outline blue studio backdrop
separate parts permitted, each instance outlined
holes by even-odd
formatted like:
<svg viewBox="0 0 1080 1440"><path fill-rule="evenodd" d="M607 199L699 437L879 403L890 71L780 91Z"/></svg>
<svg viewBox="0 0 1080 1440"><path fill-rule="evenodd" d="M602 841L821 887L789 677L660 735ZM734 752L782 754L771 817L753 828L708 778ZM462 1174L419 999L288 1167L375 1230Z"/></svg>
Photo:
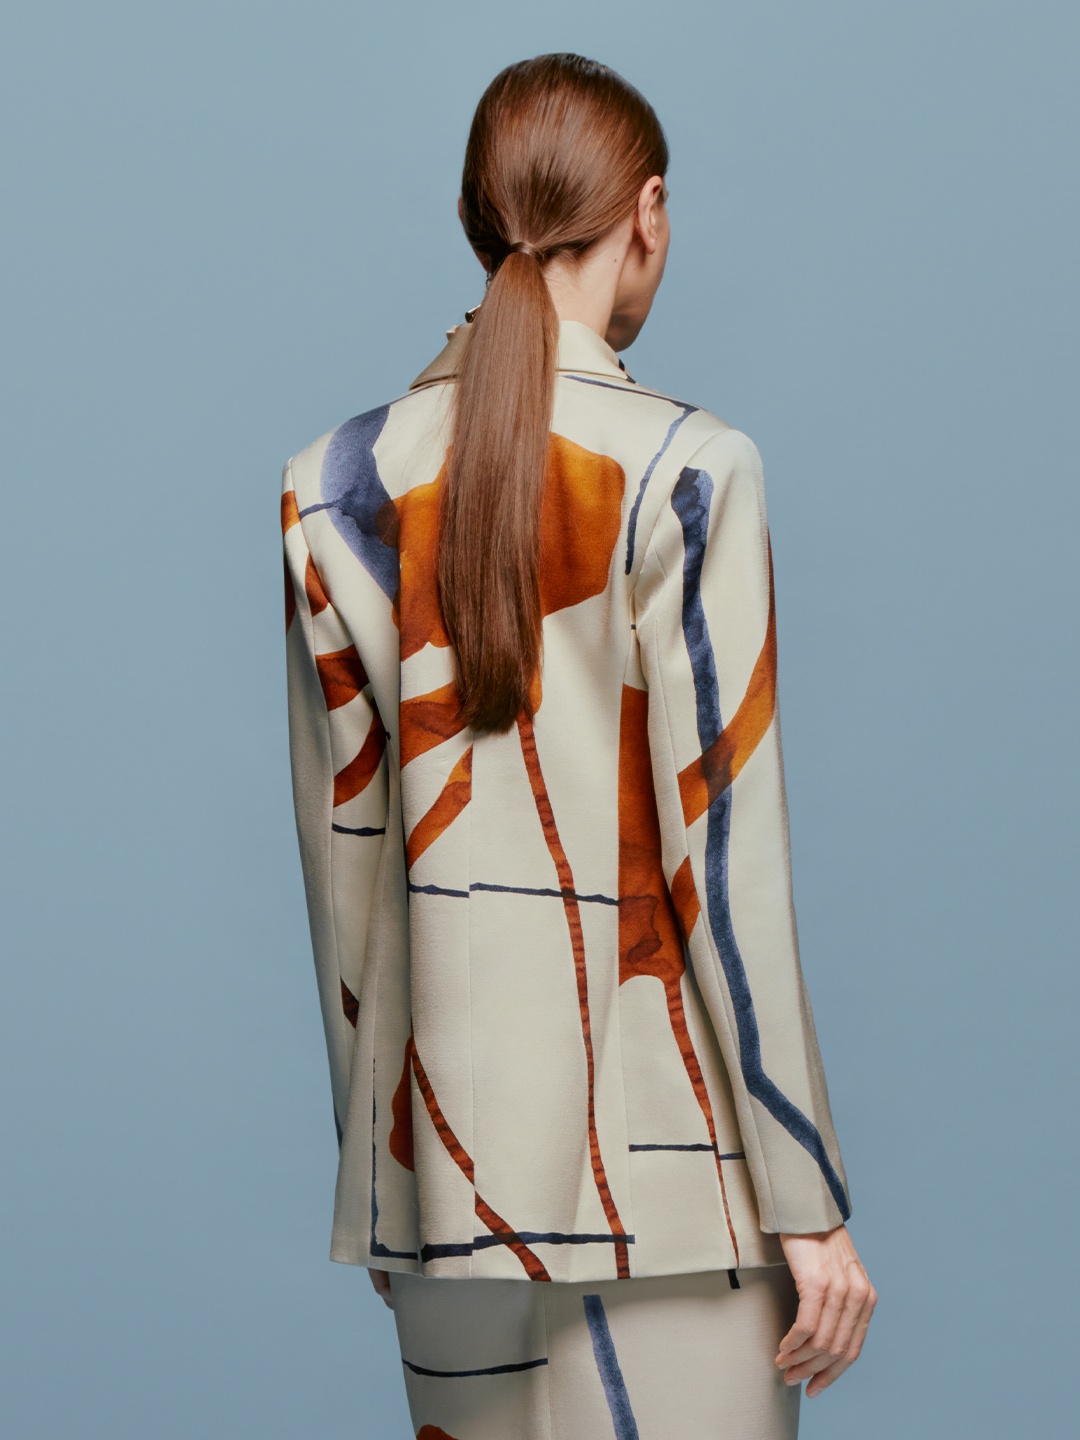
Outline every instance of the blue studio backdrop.
<svg viewBox="0 0 1080 1440"><path fill-rule="evenodd" d="M336 1149L291 808L286 747L278 487L282 462L326 429L403 391L483 289L454 214L464 140L478 94L504 63L548 50L576 50L610 62L649 95L670 134L673 249L652 319L626 359L637 378L713 410L754 438L764 457L777 576L781 682L799 930L856 1211L851 1230L883 1297L863 1361L803 1414L806 1440L1067 1434L1068 1346L1077 1282L1070 1228L1077 1188L1075 1039L1077 358L1076 5L1014 0L700 0L434 4L10 0L0 24L3 183L2 386L5 529L2 1094L2 1433L14 1440L389 1440L410 1435L393 1324L361 1273L326 1261Z"/></svg>

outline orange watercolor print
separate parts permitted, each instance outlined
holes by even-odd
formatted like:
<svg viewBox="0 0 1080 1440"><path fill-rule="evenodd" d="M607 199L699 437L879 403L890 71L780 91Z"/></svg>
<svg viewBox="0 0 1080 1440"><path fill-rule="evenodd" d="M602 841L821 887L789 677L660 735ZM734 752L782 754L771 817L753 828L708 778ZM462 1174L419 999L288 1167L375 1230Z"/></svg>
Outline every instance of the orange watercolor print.
<svg viewBox="0 0 1080 1440"><path fill-rule="evenodd" d="M415 1046L411 1033L405 1046L403 1071L392 1100L391 1109L393 1122L388 1143L391 1156L405 1168L411 1171L415 1170L411 1086L412 1058Z"/></svg>
<svg viewBox="0 0 1080 1440"><path fill-rule="evenodd" d="M368 683L368 677L355 647L351 645L344 650L316 655L316 667L328 710L334 710L347 704L359 694Z"/></svg>
<svg viewBox="0 0 1080 1440"><path fill-rule="evenodd" d="M358 754L340 771L334 777L333 806L337 807L356 797L366 788L379 768L386 746L386 734L379 714L375 709L367 737Z"/></svg>
<svg viewBox="0 0 1080 1440"><path fill-rule="evenodd" d="M606 587L613 551L621 529L625 473L614 459L590 451L557 434L551 434L541 516L540 590L542 615L551 614L602 593ZM432 483L417 486L393 502L397 514L394 532L400 555L401 579L394 612L400 631L402 661L430 644L440 648L450 646L438 598L436 569L440 491L445 479L445 465Z"/></svg>
<svg viewBox="0 0 1080 1440"><path fill-rule="evenodd" d="M472 1158L464 1148L447 1121L438 1103L432 1086L413 1042L411 1053L411 1063L417 1085L437 1134L448 1154L474 1189L474 1212L481 1222L515 1254L532 1281L550 1282L550 1276L543 1264L506 1221L485 1202L475 1188L475 1168Z"/></svg>
<svg viewBox="0 0 1080 1440"><path fill-rule="evenodd" d="M305 589L312 616L319 614L328 607L329 603L321 578L318 574L310 554L307 559L305 570Z"/></svg>
<svg viewBox="0 0 1080 1440"><path fill-rule="evenodd" d="M607 585L613 551L621 529L625 473L614 459L590 451L557 434L551 434L541 521L540 585L542 614L546 616L602 593Z"/></svg>
<svg viewBox="0 0 1080 1440"><path fill-rule="evenodd" d="M765 639L752 673L747 690L734 716L716 740L703 755L679 773L678 780L685 824L689 827L731 785L764 737L773 721L776 703L777 642L771 547L770 543L769 558L769 611Z"/></svg>
<svg viewBox="0 0 1080 1440"><path fill-rule="evenodd" d="M406 849L407 864L410 869L418 859L465 809L471 798L471 783L473 750L471 745L455 765L438 797L429 809L420 819L409 836Z"/></svg>
<svg viewBox="0 0 1080 1440"><path fill-rule="evenodd" d="M294 490L284 491L281 497L281 522L283 535L296 524L301 523Z"/></svg>
<svg viewBox="0 0 1080 1440"><path fill-rule="evenodd" d="M618 796L619 852L619 984L639 975L653 976L663 983L670 1026L706 1126L714 1154L726 1223L738 1265L738 1244L730 1213L711 1103L686 1021L681 984L685 963L677 911L687 938L693 929L700 909L688 856L675 874L673 889L679 900L674 904L663 872L661 839L648 740L648 692L624 685L621 715Z"/></svg>

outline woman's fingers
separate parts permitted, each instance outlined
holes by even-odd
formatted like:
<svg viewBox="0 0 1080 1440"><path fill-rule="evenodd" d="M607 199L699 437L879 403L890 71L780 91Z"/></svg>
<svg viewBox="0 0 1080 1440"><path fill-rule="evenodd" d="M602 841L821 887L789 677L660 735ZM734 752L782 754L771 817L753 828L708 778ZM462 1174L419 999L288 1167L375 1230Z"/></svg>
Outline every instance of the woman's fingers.
<svg viewBox="0 0 1080 1440"><path fill-rule="evenodd" d="M807 1398L813 1398L830 1385L848 1368L852 1362L848 1360L837 1360L830 1366L814 1375L807 1386L806 1393Z"/></svg>
<svg viewBox="0 0 1080 1440"><path fill-rule="evenodd" d="M809 1359L785 1370L784 1379L787 1384L794 1385L804 1380L810 1380L815 1376L838 1365L846 1368L850 1362L845 1359L837 1359L826 1352L820 1352Z"/></svg>
<svg viewBox="0 0 1080 1440"><path fill-rule="evenodd" d="M368 1272L373 1287L389 1308L393 1309L394 1307L390 1284L390 1277L387 1271L369 1268Z"/></svg>
<svg viewBox="0 0 1080 1440"><path fill-rule="evenodd" d="M820 1316L817 1328L807 1341L795 1349L787 1348L787 1341L782 1342L780 1356L786 1366L796 1365L816 1354L827 1354L836 1360L846 1355L851 1360L857 1358L873 1308L871 1302L872 1288L860 1266L858 1273L840 1277L832 1284L819 1312Z"/></svg>
<svg viewBox="0 0 1080 1440"><path fill-rule="evenodd" d="M811 1345L812 1340L817 1331L827 1291L824 1287L809 1281L800 1287L796 1276L796 1284L799 1290L799 1304L795 1322L791 1329L781 1342L780 1355L794 1353Z"/></svg>
<svg viewBox="0 0 1080 1440"><path fill-rule="evenodd" d="M780 1352L787 1364L797 1363L812 1354L830 1352L833 1338L837 1329L846 1296L842 1288L837 1285L835 1280L822 1291L819 1284L815 1284L812 1306L802 1329L809 1328L812 1316L816 1316L816 1324L806 1340L794 1353L785 1351L783 1341ZM801 1299L796 1325L803 1311L803 1303ZM798 1349L806 1353L800 1356Z"/></svg>
<svg viewBox="0 0 1080 1440"><path fill-rule="evenodd" d="M786 1370L792 1367L799 1365L820 1355L829 1354L827 1350L813 1340L801 1346L795 1352L781 1351L776 1358L777 1366Z"/></svg>
<svg viewBox="0 0 1080 1440"><path fill-rule="evenodd" d="M856 1359L860 1351L876 1298L865 1271L859 1264L849 1277L847 1295L835 1330L828 1347L836 1358L846 1356L850 1363Z"/></svg>
<svg viewBox="0 0 1080 1440"><path fill-rule="evenodd" d="M850 1306L828 1345L818 1345L818 1335L794 1352L784 1352L778 1358L778 1365L782 1365L786 1384L796 1385L805 1380L815 1381L806 1388L806 1395L812 1399L839 1378L860 1356L877 1300L873 1285L855 1286Z"/></svg>

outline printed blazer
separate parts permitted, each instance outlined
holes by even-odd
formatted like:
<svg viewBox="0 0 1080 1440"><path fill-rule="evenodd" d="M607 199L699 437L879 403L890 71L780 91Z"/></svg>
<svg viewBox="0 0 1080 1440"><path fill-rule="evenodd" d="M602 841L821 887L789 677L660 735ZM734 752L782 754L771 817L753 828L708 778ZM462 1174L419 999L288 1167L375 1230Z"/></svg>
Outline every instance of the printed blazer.
<svg viewBox="0 0 1080 1440"><path fill-rule="evenodd" d="M823 1232L849 1216L849 1202L797 948L776 695L776 645L770 557L759 457L751 441L709 413L634 384L608 346L587 326L564 322L542 520L543 663L535 714L504 734L473 734L458 717L453 661L434 580L437 518L456 366L470 333L464 325L405 396L347 422L288 462L283 491L291 747L297 823L341 1147L331 1257L344 1262L439 1276L585 1281L782 1263L776 1232Z"/></svg>

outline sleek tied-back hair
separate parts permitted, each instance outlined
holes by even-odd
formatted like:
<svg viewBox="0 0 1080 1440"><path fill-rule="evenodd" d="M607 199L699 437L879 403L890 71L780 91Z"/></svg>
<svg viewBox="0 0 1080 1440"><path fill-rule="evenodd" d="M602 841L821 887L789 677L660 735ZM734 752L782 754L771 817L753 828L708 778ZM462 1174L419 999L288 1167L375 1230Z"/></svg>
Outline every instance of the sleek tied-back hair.
<svg viewBox="0 0 1080 1440"><path fill-rule="evenodd" d="M463 221L468 241L490 261L488 290L473 322L457 382L453 433L441 500L438 575L442 611L456 653L462 718L478 731L506 731L522 712L532 717L530 689L541 660L540 517L557 367L558 320L541 268L555 255L579 256L634 211L641 188L651 176L667 174L668 150L660 123L645 97L609 68L572 54L553 54L512 65L497 76L481 98L470 129L462 182Z"/></svg>

